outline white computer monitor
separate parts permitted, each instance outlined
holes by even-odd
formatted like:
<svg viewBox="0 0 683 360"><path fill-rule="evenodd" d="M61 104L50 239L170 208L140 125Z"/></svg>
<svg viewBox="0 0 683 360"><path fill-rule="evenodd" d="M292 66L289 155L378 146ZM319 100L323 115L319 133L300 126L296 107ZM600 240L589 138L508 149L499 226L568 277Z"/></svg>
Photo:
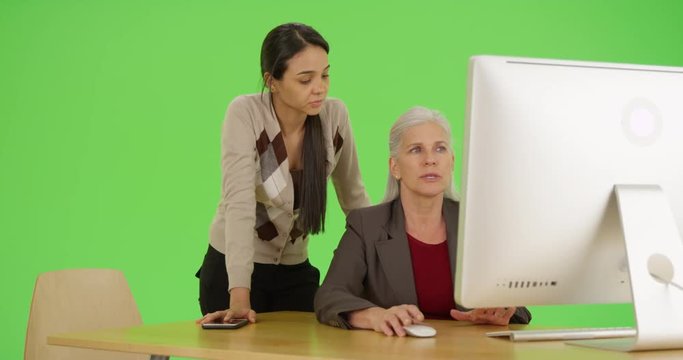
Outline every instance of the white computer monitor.
<svg viewBox="0 0 683 360"><path fill-rule="evenodd" d="M455 288L455 301L467 307L634 302L638 335L627 349L683 348L683 290L679 287L683 282L683 244L679 230L683 230L683 68L488 56L476 56L470 60Z"/></svg>

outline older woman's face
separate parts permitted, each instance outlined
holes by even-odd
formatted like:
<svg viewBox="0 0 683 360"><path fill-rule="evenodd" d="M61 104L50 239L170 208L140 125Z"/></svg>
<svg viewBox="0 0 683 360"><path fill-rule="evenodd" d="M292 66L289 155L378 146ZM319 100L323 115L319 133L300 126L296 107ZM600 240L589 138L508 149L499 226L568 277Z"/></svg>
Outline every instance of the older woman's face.
<svg viewBox="0 0 683 360"><path fill-rule="evenodd" d="M407 129L403 134L399 151L396 158L390 158L390 166L392 175L400 180L402 194L408 192L424 197L432 197L442 195L451 182L454 160L447 135L443 128L435 122L427 122Z"/></svg>

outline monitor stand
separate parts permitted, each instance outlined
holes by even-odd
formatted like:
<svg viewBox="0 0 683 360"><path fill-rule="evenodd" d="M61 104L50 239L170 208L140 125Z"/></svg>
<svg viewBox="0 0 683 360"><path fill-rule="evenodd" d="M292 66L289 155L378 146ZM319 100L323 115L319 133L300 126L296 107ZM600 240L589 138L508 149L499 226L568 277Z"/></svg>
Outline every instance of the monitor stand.
<svg viewBox="0 0 683 360"><path fill-rule="evenodd" d="M662 189L657 185L616 185L614 189L617 200L625 242L636 325L637 335L631 338L572 341L568 344L623 351L631 351L673 349L683 349L683 263L683 243L677 228L675 219Z"/></svg>

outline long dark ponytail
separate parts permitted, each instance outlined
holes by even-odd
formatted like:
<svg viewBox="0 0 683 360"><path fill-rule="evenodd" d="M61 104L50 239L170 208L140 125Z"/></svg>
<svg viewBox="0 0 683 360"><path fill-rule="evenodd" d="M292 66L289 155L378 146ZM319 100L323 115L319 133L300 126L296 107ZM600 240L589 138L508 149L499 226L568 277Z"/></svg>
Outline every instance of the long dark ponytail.
<svg viewBox="0 0 683 360"><path fill-rule="evenodd" d="M327 180L324 136L320 116L316 115L308 115L305 121L305 131L303 143L303 173L299 195L300 213L299 220L301 228L305 233L316 234L324 230L324 225L326 210ZM329 45L321 35L312 27L298 23L288 23L276 27L268 33L263 43L261 51L261 71L262 77L268 72L273 79L281 79L287 67L287 61L308 46L317 46L329 53ZM265 77L263 87L267 86Z"/></svg>

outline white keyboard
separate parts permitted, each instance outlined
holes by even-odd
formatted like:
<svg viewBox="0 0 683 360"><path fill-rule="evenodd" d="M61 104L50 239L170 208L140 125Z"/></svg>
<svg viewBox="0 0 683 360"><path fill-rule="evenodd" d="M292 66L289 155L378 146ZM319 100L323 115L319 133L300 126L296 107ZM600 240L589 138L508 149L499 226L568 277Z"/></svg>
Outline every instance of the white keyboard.
<svg viewBox="0 0 683 360"><path fill-rule="evenodd" d="M563 340L573 340L592 339L611 338L636 337L636 329L628 327L611 327L609 328L587 328L565 329L533 330L509 330L485 333L490 337L508 337L512 341L540 341Z"/></svg>

